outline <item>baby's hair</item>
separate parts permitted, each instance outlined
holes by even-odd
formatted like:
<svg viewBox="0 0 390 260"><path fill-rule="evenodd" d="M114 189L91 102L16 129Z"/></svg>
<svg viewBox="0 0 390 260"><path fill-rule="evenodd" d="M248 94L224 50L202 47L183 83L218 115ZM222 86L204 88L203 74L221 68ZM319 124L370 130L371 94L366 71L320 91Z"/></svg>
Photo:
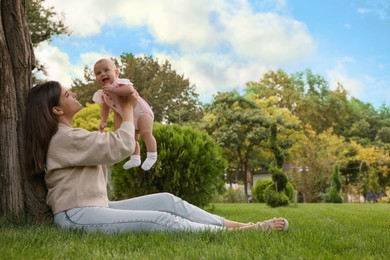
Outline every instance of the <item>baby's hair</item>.
<svg viewBox="0 0 390 260"><path fill-rule="evenodd" d="M115 63L113 59L111 58L103 58L99 59L99 60L95 62L93 71L95 71L95 69L96 65L102 62L108 62L114 69L118 69L118 68Z"/></svg>
<svg viewBox="0 0 390 260"><path fill-rule="evenodd" d="M116 69L116 65L113 59L106 58L103 58L99 59L99 60L95 62L95 65L102 62L107 62L114 66Z"/></svg>

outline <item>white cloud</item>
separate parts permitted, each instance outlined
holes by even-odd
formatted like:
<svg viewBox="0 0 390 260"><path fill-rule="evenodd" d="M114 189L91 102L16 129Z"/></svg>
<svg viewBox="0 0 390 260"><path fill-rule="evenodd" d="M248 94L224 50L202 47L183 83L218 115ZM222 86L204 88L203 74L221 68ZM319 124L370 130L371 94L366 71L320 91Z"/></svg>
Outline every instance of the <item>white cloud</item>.
<svg viewBox="0 0 390 260"><path fill-rule="evenodd" d="M152 41L161 46L166 46L167 50L157 49L153 55L158 58L165 57L173 66L177 72L183 74L197 86L197 92L207 99L218 91L236 89L240 90L244 88L246 82L259 79L261 75L269 69L282 66L297 60L309 59L316 50L317 45L304 24L293 19L280 16L275 13L255 13L247 0L209 0L186 1L181 0L161 1L148 0L136 1L118 0L114 1L92 0L79 1L75 0L46 0L47 4L59 12L63 11L65 16L65 22L73 33L72 35L86 37L100 33L106 34L110 32L101 32L103 25L115 23L117 28L130 27L145 27L152 37ZM80 55L80 61L76 64L70 64L69 59L55 66L65 64L61 68L64 72L61 77L67 76L70 83L70 76L81 75L85 65L92 66L95 61L108 53L85 53ZM280 0L266 3L275 5L275 9L286 8L286 0ZM143 46L153 44L148 40L138 39ZM51 64L53 60L49 59L45 61ZM73 70L73 66L78 66L77 71ZM57 54L64 56L58 49Z"/></svg>
<svg viewBox="0 0 390 260"><path fill-rule="evenodd" d="M348 23L346 23L345 25L344 23L344 28L349 29L353 28L352 27L352 25Z"/></svg>
<svg viewBox="0 0 390 260"><path fill-rule="evenodd" d="M84 67L85 65L92 68L95 62L99 59L103 57L116 57L108 53L102 52L92 52L84 53L80 55L80 62L76 64L72 64L67 53L61 51L59 48L58 48L47 43L41 43L35 50L35 54L38 60L45 68L47 75L42 75L41 73L38 75L41 79L46 80L53 80L58 81L66 87L71 87L73 79L84 79Z"/></svg>
<svg viewBox="0 0 390 260"><path fill-rule="evenodd" d="M366 8L357 8L357 13L362 14L366 14L371 12L373 10Z"/></svg>
<svg viewBox="0 0 390 260"><path fill-rule="evenodd" d="M254 59L261 59L264 63L279 64L284 64L297 59L304 59L310 57L316 49L316 44L306 29L305 25L297 21L277 15L273 13L264 13L254 14L246 10L243 10L235 14L224 14L223 21L227 29L225 37L231 44L237 55Z"/></svg>
<svg viewBox="0 0 390 260"><path fill-rule="evenodd" d="M354 78L349 76L347 72L347 64L355 62L353 58L349 57L344 57L336 62L336 66L332 69L328 70L327 75L329 80L330 88L335 89L340 82L347 91L349 96L352 96L356 98L361 98L361 96L364 84L362 79Z"/></svg>
<svg viewBox="0 0 390 260"><path fill-rule="evenodd" d="M80 70L78 66L72 65L67 54L63 52L58 48L47 43L41 43L35 50L35 54L38 60L45 68L47 72L47 75L41 75L42 79L47 80L54 80L58 81L66 87L70 87L72 82L72 78L78 78L83 76L82 71L80 75Z"/></svg>
<svg viewBox="0 0 390 260"><path fill-rule="evenodd" d="M196 92L202 97L202 101L206 102L210 101L213 95L220 91L230 91L234 89L239 91L243 91L248 81L258 81L264 72L271 69L260 62L239 62L235 61L228 55L209 53L182 55L162 53L154 53L153 55L161 61L168 60L176 70L178 74L190 79L190 83L196 85Z"/></svg>
<svg viewBox="0 0 390 260"><path fill-rule="evenodd" d="M202 49L210 50L224 44L232 46L238 55L242 55L280 62L289 61L297 57L307 57L315 50L316 44L308 32L304 24L292 19L282 17L272 13L253 13L249 4L244 0L236 1L216 0L211 2L206 0L189 1L173 0L168 2L147 0L141 1L133 1L119 0L115 1L89 0L82 1L74 0L63 1L57 0L47 0L47 4L59 11L63 11L65 15L65 21L69 26L74 35L86 36L100 32L102 25L110 23L117 23L123 26L134 27L142 26L146 27L157 42L179 47L183 51L188 51ZM285 1L279 1L274 4L285 6Z"/></svg>

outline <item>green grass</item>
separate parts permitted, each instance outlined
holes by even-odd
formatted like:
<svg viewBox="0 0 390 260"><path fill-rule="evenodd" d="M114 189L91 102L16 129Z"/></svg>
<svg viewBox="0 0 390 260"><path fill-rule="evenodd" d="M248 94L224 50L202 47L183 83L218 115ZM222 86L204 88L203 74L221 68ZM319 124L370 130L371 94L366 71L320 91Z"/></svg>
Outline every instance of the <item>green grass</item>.
<svg viewBox="0 0 390 260"><path fill-rule="evenodd" d="M62 230L52 225L13 224L4 220L0 220L0 259L390 259L390 204L300 204L293 206L272 209L263 204L216 204L213 213L244 222L255 221L281 216L288 218L290 225L289 231L285 233L265 233L257 231L242 232L238 231L229 232L173 233L150 233L113 235L95 234L87 234L82 232Z"/></svg>

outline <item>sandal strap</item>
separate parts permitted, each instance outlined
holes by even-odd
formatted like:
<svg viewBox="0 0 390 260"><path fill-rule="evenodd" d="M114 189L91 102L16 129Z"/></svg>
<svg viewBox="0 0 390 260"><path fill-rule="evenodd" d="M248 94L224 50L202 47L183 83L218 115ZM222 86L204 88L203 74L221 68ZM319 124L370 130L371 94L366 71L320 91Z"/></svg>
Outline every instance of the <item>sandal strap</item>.
<svg viewBox="0 0 390 260"><path fill-rule="evenodd" d="M287 230L289 225L287 220L283 218L271 218L273 219L266 220L262 222L258 222L255 224L255 228L257 229L261 229L264 231L269 231L274 230L274 223L279 220L282 220L284 223L283 231L285 231Z"/></svg>

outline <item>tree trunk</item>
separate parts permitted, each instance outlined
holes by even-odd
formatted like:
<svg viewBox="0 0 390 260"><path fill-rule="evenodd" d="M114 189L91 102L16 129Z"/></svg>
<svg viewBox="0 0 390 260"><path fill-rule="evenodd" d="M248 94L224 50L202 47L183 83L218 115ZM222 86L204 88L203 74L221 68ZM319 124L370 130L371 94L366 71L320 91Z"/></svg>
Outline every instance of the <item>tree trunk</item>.
<svg viewBox="0 0 390 260"><path fill-rule="evenodd" d="M25 112L26 98L27 93L32 85L32 75L31 71L34 63L34 58L30 35L26 21L25 6L25 0L0 0L1 9L0 18L0 55L1 59L0 64L1 75L0 80L0 180L0 216L7 215L11 215L17 217L21 217L27 214L38 220L47 220L51 215L50 211L45 202L45 196L46 192L43 178L30 178L30 174L26 173L24 161L24 141L23 128Z"/></svg>

